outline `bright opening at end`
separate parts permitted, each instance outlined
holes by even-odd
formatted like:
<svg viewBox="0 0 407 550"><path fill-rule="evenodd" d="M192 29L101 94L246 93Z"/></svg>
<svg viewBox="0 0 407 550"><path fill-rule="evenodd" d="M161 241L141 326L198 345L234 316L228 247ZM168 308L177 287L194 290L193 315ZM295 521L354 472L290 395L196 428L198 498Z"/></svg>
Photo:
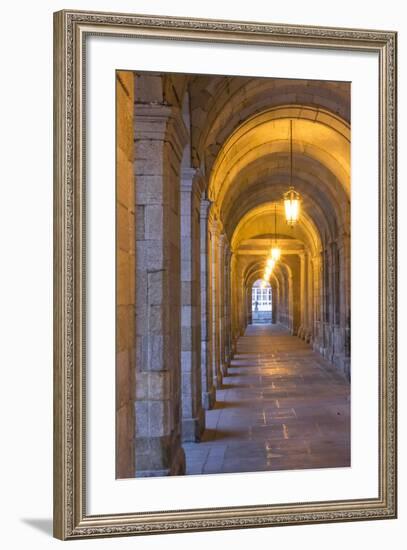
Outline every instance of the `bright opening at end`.
<svg viewBox="0 0 407 550"><path fill-rule="evenodd" d="M272 290L269 283L265 283L262 279L258 279L253 285L252 290L252 324L271 324L272 320Z"/></svg>

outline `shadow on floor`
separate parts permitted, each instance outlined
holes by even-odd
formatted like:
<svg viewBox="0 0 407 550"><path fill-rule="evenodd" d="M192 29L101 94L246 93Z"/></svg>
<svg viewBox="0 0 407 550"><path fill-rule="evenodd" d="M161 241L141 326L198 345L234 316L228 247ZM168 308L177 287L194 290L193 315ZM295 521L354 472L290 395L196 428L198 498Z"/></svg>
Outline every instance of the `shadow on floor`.
<svg viewBox="0 0 407 550"><path fill-rule="evenodd" d="M50 536L52 536L53 532L53 520L50 518L21 518L21 520L24 524L28 525L33 528Z"/></svg>

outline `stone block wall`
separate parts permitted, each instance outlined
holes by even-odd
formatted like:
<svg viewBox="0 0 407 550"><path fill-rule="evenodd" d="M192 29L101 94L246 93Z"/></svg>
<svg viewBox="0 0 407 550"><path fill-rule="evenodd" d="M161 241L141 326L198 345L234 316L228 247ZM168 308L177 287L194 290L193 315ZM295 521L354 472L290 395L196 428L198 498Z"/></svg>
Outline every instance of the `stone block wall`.
<svg viewBox="0 0 407 550"><path fill-rule="evenodd" d="M116 453L116 478L134 477L134 383L135 353L135 224L133 158L133 128L134 78L132 72L119 71L116 76L116 104L117 110L116 133L116 153L117 165L116 192L117 196L116 209L116 315Z"/></svg>
<svg viewBox="0 0 407 550"><path fill-rule="evenodd" d="M134 135L137 219L136 244L136 324L137 328L135 385L136 389L135 412L135 471L137 476L169 475L183 473L185 468L184 454L181 445L181 265L180 238L180 176L181 162L187 137L181 110L178 106L168 105L164 98L163 81L153 75L137 74L135 78Z"/></svg>

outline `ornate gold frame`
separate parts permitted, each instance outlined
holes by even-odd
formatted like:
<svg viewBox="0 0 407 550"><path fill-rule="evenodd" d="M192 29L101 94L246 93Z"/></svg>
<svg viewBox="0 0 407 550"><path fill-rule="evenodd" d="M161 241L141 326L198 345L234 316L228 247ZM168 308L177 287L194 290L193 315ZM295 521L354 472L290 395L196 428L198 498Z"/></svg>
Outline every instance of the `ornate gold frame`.
<svg viewBox="0 0 407 550"><path fill-rule="evenodd" d="M295 524L396 518L396 38L396 33L387 31L313 27L247 22L207 20L154 16L71 11L61 11L54 14L54 340L54 535L60 539L240 528ZM85 481L85 354L85 236L84 225L85 193L83 109L83 86L85 37L91 34L102 34L249 44L271 44L295 47L312 47L376 52L379 58L380 133L379 138L379 395L379 497L370 499L188 510L165 512L90 516L86 514Z"/></svg>

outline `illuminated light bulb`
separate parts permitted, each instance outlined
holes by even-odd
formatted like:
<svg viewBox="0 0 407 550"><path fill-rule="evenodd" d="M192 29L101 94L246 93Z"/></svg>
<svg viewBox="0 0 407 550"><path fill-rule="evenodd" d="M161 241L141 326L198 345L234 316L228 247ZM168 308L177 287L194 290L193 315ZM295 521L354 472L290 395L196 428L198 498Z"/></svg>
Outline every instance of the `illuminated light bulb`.
<svg viewBox="0 0 407 550"><path fill-rule="evenodd" d="M280 258L281 256L281 252L280 248L274 247L271 250L271 259L275 261L276 263Z"/></svg>
<svg viewBox="0 0 407 550"><path fill-rule="evenodd" d="M272 258L268 258L266 262L267 268L271 270L275 267L276 260Z"/></svg>

